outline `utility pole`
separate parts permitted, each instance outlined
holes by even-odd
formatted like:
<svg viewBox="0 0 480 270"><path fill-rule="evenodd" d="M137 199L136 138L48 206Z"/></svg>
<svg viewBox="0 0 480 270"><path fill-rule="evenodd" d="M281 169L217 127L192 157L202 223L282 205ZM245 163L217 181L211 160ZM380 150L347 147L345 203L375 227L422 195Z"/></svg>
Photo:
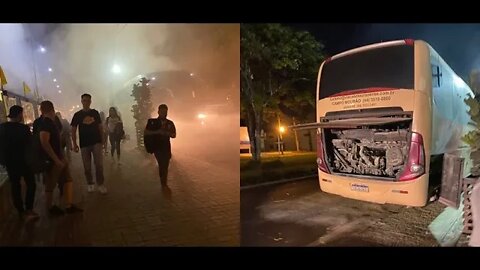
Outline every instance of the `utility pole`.
<svg viewBox="0 0 480 270"><path fill-rule="evenodd" d="M297 152L301 151L299 149L299 143L298 138L297 131L295 128L294 133L296 146L296 150ZM295 117L291 117L293 118L293 123L294 127L296 125L295 121Z"/></svg>
<svg viewBox="0 0 480 270"><path fill-rule="evenodd" d="M284 154L283 139L282 132L282 128L279 114L277 112L278 129L278 148L282 155Z"/></svg>
<svg viewBox="0 0 480 270"><path fill-rule="evenodd" d="M38 82L37 78L36 65L35 53L34 50L35 50L34 45L33 34L30 29L29 29L27 25L26 27L30 35L29 41L30 39L30 45L32 61L34 75L35 85L35 100L37 104L39 101Z"/></svg>

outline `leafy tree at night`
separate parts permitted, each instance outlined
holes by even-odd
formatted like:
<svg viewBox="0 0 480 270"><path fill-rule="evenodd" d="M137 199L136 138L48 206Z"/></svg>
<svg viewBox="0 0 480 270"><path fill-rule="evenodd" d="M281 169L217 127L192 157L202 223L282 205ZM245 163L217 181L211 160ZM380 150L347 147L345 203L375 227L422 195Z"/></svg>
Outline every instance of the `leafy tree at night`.
<svg viewBox="0 0 480 270"><path fill-rule="evenodd" d="M266 117L281 111L292 112L302 107L314 107L316 74L323 57L322 49L323 45L316 41L314 37L307 32L294 30L279 24L241 24L241 105L242 115L246 118L247 122L254 160L260 160L261 132Z"/></svg>
<svg viewBox="0 0 480 270"><path fill-rule="evenodd" d="M470 107L469 113L471 120L470 122L473 129L469 132L462 138L464 142L468 144L471 148L470 157L472 161L472 165L471 174L474 178L480 176L480 82L479 78L480 72L476 71L471 73L469 80L469 85L476 97L468 97L464 102Z"/></svg>
<svg viewBox="0 0 480 270"><path fill-rule="evenodd" d="M136 103L132 107L133 116L136 120L135 123L137 142L137 146L139 149L143 149L143 131L145 128L148 120L151 116L152 110L151 93L148 84L149 80L144 77L140 81L139 83L133 85L133 88L131 96L133 97Z"/></svg>

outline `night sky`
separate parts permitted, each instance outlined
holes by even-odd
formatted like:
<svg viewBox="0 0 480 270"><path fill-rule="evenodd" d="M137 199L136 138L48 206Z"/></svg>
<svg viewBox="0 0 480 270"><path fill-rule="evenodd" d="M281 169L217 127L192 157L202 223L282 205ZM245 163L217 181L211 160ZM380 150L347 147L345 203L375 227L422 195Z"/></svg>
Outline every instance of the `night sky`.
<svg viewBox="0 0 480 270"><path fill-rule="evenodd" d="M333 55L352 48L369 44L385 41L411 38L424 40L430 44L442 57L451 67L456 73L462 77L468 76L471 69L480 68L480 24L416 24L413 23L409 24L285 24L299 30L304 30L309 32L315 36L317 40L324 44L327 55Z"/></svg>

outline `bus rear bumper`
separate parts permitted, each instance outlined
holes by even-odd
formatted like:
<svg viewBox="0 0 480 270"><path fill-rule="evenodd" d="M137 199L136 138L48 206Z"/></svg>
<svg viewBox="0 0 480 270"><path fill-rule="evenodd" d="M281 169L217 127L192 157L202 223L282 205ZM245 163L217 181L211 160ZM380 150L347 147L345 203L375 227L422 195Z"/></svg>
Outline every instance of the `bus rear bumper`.
<svg viewBox="0 0 480 270"><path fill-rule="evenodd" d="M428 174L425 174L420 177L410 181L400 182L384 181L342 176L334 175L325 173L319 170L319 181L321 190L327 193L335 194L347 198L381 204L392 204L419 207L425 206L428 198Z"/></svg>

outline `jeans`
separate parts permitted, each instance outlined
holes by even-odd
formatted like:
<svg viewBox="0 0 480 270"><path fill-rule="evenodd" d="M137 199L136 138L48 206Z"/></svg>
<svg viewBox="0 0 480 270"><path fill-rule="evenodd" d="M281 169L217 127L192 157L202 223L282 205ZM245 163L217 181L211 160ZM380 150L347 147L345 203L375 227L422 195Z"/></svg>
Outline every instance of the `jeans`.
<svg viewBox="0 0 480 270"><path fill-rule="evenodd" d="M113 158L115 150L117 151L117 156L120 157L120 147L121 139L120 137L115 135L112 133L110 133L109 136L111 147L111 154Z"/></svg>
<svg viewBox="0 0 480 270"><path fill-rule="evenodd" d="M162 186L163 185L167 185L168 171L169 164L170 160L170 155L162 152L155 152L154 154L158 164L159 168L159 174Z"/></svg>
<svg viewBox="0 0 480 270"><path fill-rule="evenodd" d="M35 193L36 188L36 184L33 172L30 169L24 168L7 166L7 171L9 179L11 183L11 191L13 203L18 212L21 213L27 210L31 210L33 209ZM26 185L27 191L26 189L25 208L22 197L21 179L23 177Z"/></svg>
<svg viewBox="0 0 480 270"><path fill-rule="evenodd" d="M84 171L88 185L94 185L92 174L92 155L94 161L96 177L96 183L101 186L104 182L103 167L103 161L102 144L98 142L97 144L86 147L81 148L81 153L84 167Z"/></svg>

